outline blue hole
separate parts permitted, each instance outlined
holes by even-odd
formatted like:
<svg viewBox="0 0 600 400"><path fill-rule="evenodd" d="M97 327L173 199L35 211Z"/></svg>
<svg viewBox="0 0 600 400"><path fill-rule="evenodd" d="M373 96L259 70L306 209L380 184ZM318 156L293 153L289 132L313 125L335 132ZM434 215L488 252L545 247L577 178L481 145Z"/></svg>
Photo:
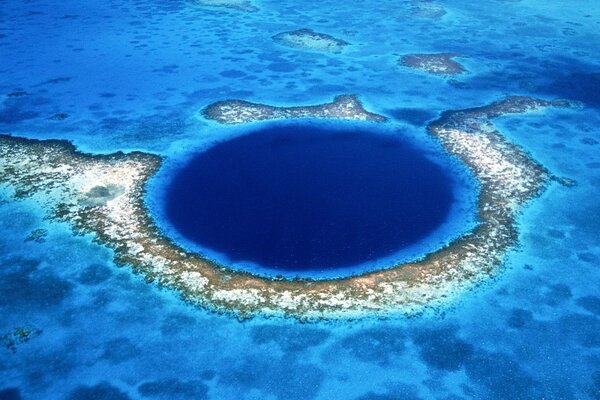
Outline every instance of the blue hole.
<svg viewBox="0 0 600 400"><path fill-rule="evenodd" d="M267 127L220 143L195 155L182 167L175 172L169 184L164 206L166 219L185 239L202 247L224 255L233 263L248 262L280 272L330 271L360 264L391 255L423 239L445 222L454 200L452 179L443 168L425 156L423 150L401 138L401 132L393 136L369 127L334 129L304 123Z"/></svg>

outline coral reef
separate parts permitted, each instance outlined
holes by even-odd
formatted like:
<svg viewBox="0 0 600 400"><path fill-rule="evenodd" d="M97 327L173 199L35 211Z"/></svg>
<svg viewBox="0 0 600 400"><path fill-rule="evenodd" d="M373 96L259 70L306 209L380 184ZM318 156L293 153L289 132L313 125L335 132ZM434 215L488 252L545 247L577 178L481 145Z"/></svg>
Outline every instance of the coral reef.
<svg viewBox="0 0 600 400"><path fill-rule="evenodd" d="M94 232L97 241L113 248L117 264L130 266L149 280L177 290L191 303L244 317L256 314L269 315L288 315L303 319L322 318L348 318L396 313L412 315L447 304L456 296L494 276L503 264L506 253L518 244L516 217L525 203L542 193L552 180L550 173L522 149L504 138L492 125L491 120L502 115L527 112L546 107L569 107L569 102L541 100L525 97L510 97L487 106L443 113L439 119L428 124L428 132L439 140L447 152L464 162L479 182L478 215L479 224L469 233L419 260L394 267L347 278L327 280L293 279L272 279L230 270L183 249L164 236L152 221L144 204L145 184L161 165L161 157L137 152L128 154L94 155L80 153L68 142L31 140L0 135L0 182L12 188L14 198L30 197L45 207L53 218L70 223L76 232ZM238 122L252 122L252 115L234 120ZM90 198L102 198L99 202L89 202ZM264 119L264 114L258 113L255 118Z"/></svg>
<svg viewBox="0 0 600 400"><path fill-rule="evenodd" d="M289 47L298 48L308 50L320 51L334 53L340 53L349 43L343 40L339 39L327 34L316 32L310 29L302 29L280 33L272 37L276 42Z"/></svg>
<svg viewBox="0 0 600 400"><path fill-rule="evenodd" d="M319 105L309 106L279 107L262 104L252 103L247 101L234 99L216 102L210 105L204 109L203 113L205 117L223 124L238 124L264 120L308 118L329 118L381 122L387 120L383 116L366 111L356 96L350 95L342 95L336 97L332 102Z"/></svg>
<svg viewBox="0 0 600 400"><path fill-rule="evenodd" d="M436 54L414 54L404 55L400 60L400 65L410 68L436 75L457 75L466 72L466 69L459 63L453 60L455 57L459 57L461 55L454 53L440 53Z"/></svg>

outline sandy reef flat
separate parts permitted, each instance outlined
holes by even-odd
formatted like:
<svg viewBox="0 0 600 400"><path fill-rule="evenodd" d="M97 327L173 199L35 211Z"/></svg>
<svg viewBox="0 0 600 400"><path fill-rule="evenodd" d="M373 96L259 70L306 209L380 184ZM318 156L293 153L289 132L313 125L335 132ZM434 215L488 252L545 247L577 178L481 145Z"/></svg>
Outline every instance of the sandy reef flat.
<svg viewBox="0 0 600 400"><path fill-rule="evenodd" d="M341 53L349 43L343 40L334 37L328 34L316 32L307 28L280 33L272 37L276 42L289 47L315 51L319 51L333 53Z"/></svg>
<svg viewBox="0 0 600 400"><path fill-rule="evenodd" d="M471 232L419 261L343 279L325 280L271 279L229 270L197 255L186 251L162 235L151 219L144 203L146 184L161 166L161 157L138 152L92 155L79 152L69 142L53 140L40 141L0 135L0 183L8 188L13 198L31 198L44 207L51 218L69 223L77 233L92 233L96 241L113 249L117 264L130 266L151 281L178 291L188 302L218 311L230 312L242 317L258 314L292 316L300 319L349 318L397 313L413 315L448 304L456 296L494 276L503 264L506 253L517 245L518 235L515 219L524 204L542 193L551 182L552 175L518 146L506 140L493 126L491 120L502 115L528 112L548 107L570 107L569 102L541 100L527 97L509 97L483 107L447 112L428 126L428 132L439 140L447 152L464 162L479 182L478 215L479 223ZM324 117L321 106L301 107L301 116ZM216 119L224 123L251 122L252 116L239 117ZM278 111L290 119L294 113ZM258 113L256 119L263 119L264 114Z"/></svg>

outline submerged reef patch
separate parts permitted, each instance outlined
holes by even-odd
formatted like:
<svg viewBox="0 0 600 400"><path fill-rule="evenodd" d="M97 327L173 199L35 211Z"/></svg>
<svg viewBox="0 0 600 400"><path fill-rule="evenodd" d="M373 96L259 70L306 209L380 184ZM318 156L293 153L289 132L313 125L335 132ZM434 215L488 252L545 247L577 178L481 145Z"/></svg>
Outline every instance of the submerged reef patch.
<svg viewBox="0 0 600 400"><path fill-rule="evenodd" d="M37 228L39 229L34 229L27 237L25 240L26 242L31 241L38 243L42 243L45 242L48 232L47 230L42 228Z"/></svg>
<svg viewBox="0 0 600 400"><path fill-rule="evenodd" d="M455 57L459 57L461 54L453 53L440 53L436 54L412 54L404 55L400 60L401 65L409 68L436 75L458 75L466 72L466 69L459 63L453 60Z"/></svg>
<svg viewBox="0 0 600 400"><path fill-rule="evenodd" d="M440 5L429 0L417 0L412 2L411 14L416 17L425 18L436 20L440 19L447 13L443 6Z"/></svg>
<svg viewBox="0 0 600 400"><path fill-rule="evenodd" d="M279 107L233 99L216 102L205 108L202 114L207 118L223 124L238 124L265 120L311 118L326 118L381 122L385 121L386 117L366 111L356 96L352 95L342 95L334 98L333 102L319 105L307 106Z"/></svg>
<svg viewBox="0 0 600 400"><path fill-rule="evenodd" d="M258 7L254 6L250 0L193 0L198 4L203 6L214 7L222 7L241 11L250 12L254 12L258 10Z"/></svg>
<svg viewBox="0 0 600 400"><path fill-rule="evenodd" d="M439 119L428 124L428 132L440 141L446 151L466 164L481 185L477 207L479 223L472 231L420 260L357 276L328 280L292 279L270 279L227 269L181 248L163 235L151 219L144 203L144 193L147 181L161 165L161 157L137 152L127 154L95 155L83 154L65 141L40 141L0 135L0 182L13 190L13 197L29 197L45 207L53 218L70 223L77 233L94 233L97 241L113 248L117 264L128 265L151 281L177 290L191 303L240 316L261 315L286 315L304 319L323 318L348 318L396 313L412 315L442 306L460 294L493 276L503 264L506 254L518 242L516 217L525 203L541 194L551 181L550 173L518 146L508 141L492 125L491 120L502 115L527 112L545 107L569 107L570 103L563 101L548 101L525 97L509 97L486 106L443 113ZM92 188L119 185L123 192L99 204L89 204L84 201Z"/></svg>
<svg viewBox="0 0 600 400"><path fill-rule="evenodd" d="M345 41L324 33L316 32L310 29L306 28L287 32L283 32L273 36L272 39L281 44L289 47L301 49L334 53L341 53L349 43Z"/></svg>
<svg viewBox="0 0 600 400"><path fill-rule="evenodd" d="M39 329L34 327L23 327L19 328L15 328L10 332L0 336L0 342L8 349L14 353L19 345L29 342L32 339L40 335L43 332Z"/></svg>

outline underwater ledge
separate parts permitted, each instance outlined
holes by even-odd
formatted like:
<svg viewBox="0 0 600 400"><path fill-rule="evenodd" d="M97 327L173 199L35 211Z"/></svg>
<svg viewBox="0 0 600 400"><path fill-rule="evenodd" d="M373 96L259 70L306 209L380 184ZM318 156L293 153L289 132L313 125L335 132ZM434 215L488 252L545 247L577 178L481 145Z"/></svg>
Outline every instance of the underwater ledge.
<svg viewBox="0 0 600 400"><path fill-rule="evenodd" d="M8 186L14 199L29 197L45 208L51 218L69 223L77 234L93 233L96 241L113 249L116 264L131 266L134 271L144 275L148 281L177 290L185 300L199 306L244 317L260 314L266 316L290 316L305 320L349 318L397 314L416 315L447 304L458 295L492 277L501 267L508 251L517 245L518 237L515 219L525 203L541 194L554 177L522 149L505 138L493 127L491 120L502 115L527 112L546 107L571 107L571 103L561 100L550 101L525 97L509 97L482 107L444 112L440 118L427 126L428 132L439 140L448 153L457 157L470 169L481 186L477 206L479 225L459 239L417 261L345 278L326 280L294 279L271 279L230 270L183 249L162 234L150 217L144 201L146 184L160 167L162 160L159 156L138 152L95 155L81 153L67 141L29 139L0 135L0 184ZM313 117L323 116L317 112Z"/></svg>

